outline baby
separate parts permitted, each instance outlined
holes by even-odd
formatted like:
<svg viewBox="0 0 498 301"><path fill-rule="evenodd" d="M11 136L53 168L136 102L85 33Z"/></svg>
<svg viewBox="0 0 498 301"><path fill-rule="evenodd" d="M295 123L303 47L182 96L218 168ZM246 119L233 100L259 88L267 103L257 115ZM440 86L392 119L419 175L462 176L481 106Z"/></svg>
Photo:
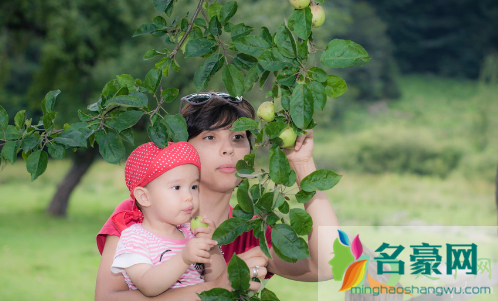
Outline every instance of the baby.
<svg viewBox="0 0 498 301"><path fill-rule="evenodd" d="M138 289L146 296L156 296L171 288L177 288L209 281L219 276L227 266L217 246L217 242L211 239L215 228L214 222L206 218L200 220L209 226L205 228L198 227L193 231L197 234L191 233L190 222L193 213L197 212L199 205L198 185L201 166L199 156L194 147L187 142L169 143L168 147L162 149L149 142L136 148L128 158L125 167L125 180L131 196L136 201L133 210L116 213L112 218L115 225L122 232L111 269L115 273L122 273L130 290ZM205 264L206 272L203 279L200 271L196 268L196 264ZM140 221L128 227L129 220Z"/></svg>

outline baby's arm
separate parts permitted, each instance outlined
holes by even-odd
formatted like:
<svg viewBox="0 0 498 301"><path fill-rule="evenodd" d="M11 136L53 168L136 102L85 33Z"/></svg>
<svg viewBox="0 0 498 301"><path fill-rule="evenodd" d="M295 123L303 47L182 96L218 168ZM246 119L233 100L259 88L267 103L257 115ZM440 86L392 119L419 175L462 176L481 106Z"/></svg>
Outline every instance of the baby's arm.
<svg viewBox="0 0 498 301"><path fill-rule="evenodd" d="M202 238L192 238L187 244L183 250L162 264L155 266L148 264L137 264L125 269L128 275L136 287L146 296L152 297L161 294L174 284L186 271L192 263L210 263L210 257L209 250L217 244L210 239Z"/></svg>
<svg viewBox="0 0 498 301"><path fill-rule="evenodd" d="M204 278L207 283L215 279L227 268L225 260L218 246L213 246L209 252L211 256L211 263L204 263L205 269ZM208 225L208 227L198 227L193 230L193 233L199 238L212 239L212 235L216 227L213 221L207 218L204 218L200 220Z"/></svg>

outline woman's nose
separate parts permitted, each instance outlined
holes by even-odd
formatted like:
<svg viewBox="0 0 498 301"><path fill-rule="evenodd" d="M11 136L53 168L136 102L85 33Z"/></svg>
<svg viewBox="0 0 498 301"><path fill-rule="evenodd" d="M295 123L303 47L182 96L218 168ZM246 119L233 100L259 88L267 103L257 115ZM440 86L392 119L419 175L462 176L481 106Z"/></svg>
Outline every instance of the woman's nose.
<svg viewBox="0 0 498 301"><path fill-rule="evenodd" d="M221 153L223 156L228 155L233 155L234 151L234 147L233 146L230 142L231 141L225 141L222 146L221 149Z"/></svg>

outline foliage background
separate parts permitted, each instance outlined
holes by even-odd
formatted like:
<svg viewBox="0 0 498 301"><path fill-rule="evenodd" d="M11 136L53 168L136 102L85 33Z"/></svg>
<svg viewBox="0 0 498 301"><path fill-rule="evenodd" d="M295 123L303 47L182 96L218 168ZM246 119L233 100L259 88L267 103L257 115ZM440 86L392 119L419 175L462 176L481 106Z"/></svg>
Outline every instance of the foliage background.
<svg viewBox="0 0 498 301"><path fill-rule="evenodd" d="M323 27L313 31L317 44L335 37L350 39L365 47L373 59L365 68L340 71L348 83L349 92L339 98L330 101L317 118L315 160L320 168L331 168L345 176L328 194L342 225L408 225L412 224L469 225L496 225L496 208L493 197L498 155L497 46L498 4L494 0L387 1L326 1L327 21ZM77 120L77 109L96 101L103 85L117 74L125 73L143 78L154 62L140 60L147 49L163 47L153 37L130 38L136 27L155 16L152 4L136 0L10 1L0 3L0 102L12 118L20 108L29 108L28 118L40 116L40 103L47 90L62 89L54 111L59 111L58 125ZM101 161L96 163L73 194L67 218L54 218L43 213L58 184L70 166L70 160L52 161L43 176L31 184L22 159L13 166L6 166L0 173L0 264L1 300L92 300L99 257L95 244L95 235L116 205L127 196L122 166L114 166ZM239 3L239 21L274 28L293 10L285 1L252 0ZM317 295L316 284L300 283L274 277L269 286L284 301ZM180 66L189 66L163 80L163 85L179 88L182 95L195 91L191 78L199 62L179 60ZM265 100L264 93L271 87L264 87L263 92L255 87L246 97L256 106ZM222 89L219 75L210 84L212 90ZM195 7L195 1L182 1L181 10ZM146 141L146 134L136 137L136 145ZM176 101L169 110L175 112Z"/></svg>

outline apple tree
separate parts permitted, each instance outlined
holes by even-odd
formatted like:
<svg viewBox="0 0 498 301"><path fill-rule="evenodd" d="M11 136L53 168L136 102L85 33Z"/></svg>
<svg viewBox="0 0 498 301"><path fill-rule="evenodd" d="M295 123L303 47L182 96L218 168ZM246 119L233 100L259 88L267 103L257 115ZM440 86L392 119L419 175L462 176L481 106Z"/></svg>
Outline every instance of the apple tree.
<svg viewBox="0 0 498 301"><path fill-rule="evenodd" d="M180 114L171 114L163 108L163 104L178 101L178 88L163 86L163 79L181 68L176 59L180 55L193 60L202 60L201 66L196 70L193 81L197 90L209 90L210 79L220 71L227 93L239 97L257 85L261 88L268 80L272 80L271 89L265 95L273 100L258 110L259 119L240 118L232 125L235 130L252 132L255 137L255 148L263 147L269 151L269 165L265 168L255 167L255 153L251 153L237 163L237 175L243 179L237 190L237 204L233 211L234 217L227 220L218 227L213 236L220 244L228 244L244 232L252 230L265 254L271 256L265 236L268 226L272 228L272 247L282 260L293 262L310 256L306 241L301 237L310 233L313 220L304 209L290 207L289 202L292 196L299 203L307 203L320 190L332 189L342 177L331 170L319 169L304 178L299 184L297 193L291 193L291 187L296 186L296 176L281 147L293 147L296 137L315 127L314 112L323 109L328 99L340 96L347 90L346 82L341 78L325 71L323 67L334 68L361 67L371 60L364 48L350 40L334 39L323 45L315 45L312 32L322 25L326 17L321 5L325 0L289 1L296 8L273 33L264 25L258 30L249 24L237 23L238 1L223 2L200 0L195 9L184 16L174 16L177 0L152 0L158 15L149 23L140 25L132 36L151 35L164 41L164 49L151 49L145 53L143 59L157 61L144 78L135 78L126 74L118 75L103 87L100 98L83 110L78 110L79 122L57 128L53 125L58 113L53 111L59 90L48 92L41 103L43 115L38 121L27 119L25 110L21 110L15 115L13 124L9 124L7 112L0 106L0 141L3 146L0 158L2 164L14 162L20 152L33 181L44 173L50 158L63 159L66 152L79 148L98 147L100 155L109 163L118 164L125 156L124 143L134 143L133 128L141 118L147 118L150 124L147 129L148 137L159 147L165 147L169 141L186 141L188 137L186 122ZM234 255L228 266L229 277L234 291L217 288L200 294L201 300L279 300L267 288L256 294L248 292L250 276L248 268L240 258Z"/></svg>

